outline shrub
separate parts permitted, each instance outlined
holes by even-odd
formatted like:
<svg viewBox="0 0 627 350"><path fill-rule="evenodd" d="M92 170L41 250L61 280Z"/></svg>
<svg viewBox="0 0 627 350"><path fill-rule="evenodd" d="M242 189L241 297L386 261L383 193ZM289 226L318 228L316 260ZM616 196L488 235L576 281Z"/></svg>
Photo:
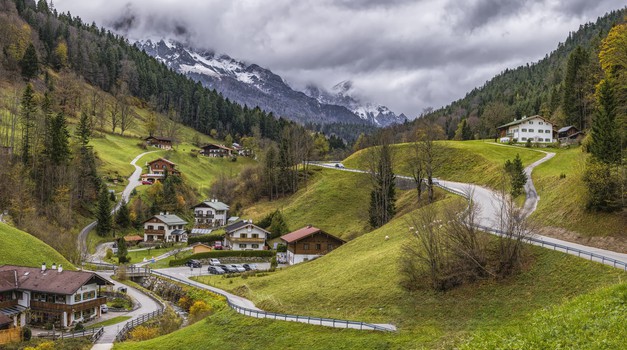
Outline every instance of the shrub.
<svg viewBox="0 0 627 350"><path fill-rule="evenodd" d="M525 146L525 147L530 148L531 148L532 144L531 139L527 139Z"/></svg>
<svg viewBox="0 0 627 350"><path fill-rule="evenodd" d="M287 245L283 244L278 244L277 247L276 251L279 252L287 252Z"/></svg>
<svg viewBox="0 0 627 350"><path fill-rule="evenodd" d="M32 332L30 328L28 327L24 327L22 331L23 340L25 341L29 341L30 340L32 336Z"/></svg>
<svg viewBox="0 0 627 350"><path fill-rule="evenodd" d="M74 330L75 331L81 331L85 329L85 328L82 322L79 322L75 325Z"/></svg>
<svg viewBox="0 0 627 350"><path fill-rule="evenodd" d="M137 146L144 150L148 149L147 148L147 144L144 142L139 142L138 141Z"/></svg>
<svg viewBox="0 0 627 350"><path fill-rule="evenodd" d="M159 334L159 329L157 328L148 327L144 326L138 326L129 332L129 336L131 340L139 341L143 341L151 339L157 337Z"/></svg>
<svg viewBox="0 0 627 350"><path fill-rule="evenodd" d="M105 257L108 261L109 260L113 257L113 252L111 248L107 248Z"/></svg>
<svg viewBox="0 0 627 350"><path fill-rule="evenodd" d="M223 234L206 234L208 235L204 235L193 237L189 237L188 240L188 245L189 245L200 242L203 243L213 243L213 242L222 240L223 236Z"/></svg>
<svg viewBox="0 0 627 350"><path fill-rule="evenodd" d="M208 316L214 312L212 306L203 301L196 301L190 308L190 324L195 322Z"/></svg>

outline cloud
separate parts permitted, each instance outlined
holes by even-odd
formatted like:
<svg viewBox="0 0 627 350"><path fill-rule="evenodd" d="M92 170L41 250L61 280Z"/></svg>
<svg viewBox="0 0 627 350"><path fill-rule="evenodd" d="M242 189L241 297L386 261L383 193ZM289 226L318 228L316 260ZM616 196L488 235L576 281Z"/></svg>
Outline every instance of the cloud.
<svg viewBox="0 0 627 350"><path fill-rule="evenodd" d="M199 0L195 1L153 0L122 1L118 0L55 0L57 9L117 30L134 39L167 37L187 42L198 48L213 50L250 63L256 63L282 76L294 87L302 88L310 82L327 88L343 80L354 80L356 91L368 99L389 106L392 110L414 116L427 106L438 107L449 103L503 70L542 58L581 25L625 4L619 0L463 0L328 0L306 1L276 0L272 1L252 0Z"/></svg>

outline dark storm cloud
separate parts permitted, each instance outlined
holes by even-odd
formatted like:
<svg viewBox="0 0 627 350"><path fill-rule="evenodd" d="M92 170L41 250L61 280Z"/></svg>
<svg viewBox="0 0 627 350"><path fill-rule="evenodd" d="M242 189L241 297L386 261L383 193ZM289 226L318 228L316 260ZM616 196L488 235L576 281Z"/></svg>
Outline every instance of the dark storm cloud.
<svg viewBox="0 0 627 350"><path fill-rule="evenodd" d="M293 87L300 88L311 82L327 88L343 80L352 79L356 92L374 101L387 105L393 110L415 116L425 107L445 105L507 68L512 68L542 58L582 24L626 4L621 0L441 0L316 0L304 1L276 0L270 1L178 0L90 0L55 0L55 6L62 11L69 10L87 20L114 28L133 39L151 39L167 37L187 42L195 47L215 50L241 60L269 68L284 77Z"/></svg>

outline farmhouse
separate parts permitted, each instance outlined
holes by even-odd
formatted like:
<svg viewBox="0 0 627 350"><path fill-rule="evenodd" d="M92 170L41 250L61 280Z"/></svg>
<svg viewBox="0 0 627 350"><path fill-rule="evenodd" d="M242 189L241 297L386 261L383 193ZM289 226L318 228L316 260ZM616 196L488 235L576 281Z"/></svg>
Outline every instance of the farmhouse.
<svg viewBox="0 0 627 350"><path fill-rule="evenodd" d="M253 224L251 220L244 220L231 224L225 228L226 233L224 240L224 246L233 250L263 250L270 233L267 231Z"/></svg>
<svg viewBox="0 0 627 350"><path fill-rule="evenodd" d="M341 239L312 226L308 226L280 237L287 245L287 262L291 265L317 258L326 254L346 242Z"/></svg>
<svg viewBox="0 0 627 350"><path fill-rule="evenodd" d="M580 141L583 137L584 133L574 126L566 126L564 127L559 129L557 132L558 137L560 142L565 143L571 143Z"/></svg>
<svg viewBox="0 0 627 350"><path fill-rule="evenodd" d="M195 228L207 228L211 227L222 226L227 223L228 217L229 206L224 203L220 202L216 199L212 199L210 200L206 200L192 207L194 211L195 223Z"/></svg>
<svg viewBox="0 0 627 350"><path fill-rule="evenodd" d="M180 175L180 172L176 168L176 164L164 158L160 158L147 163L146 164L149 173L141 175L142 180L151 182L160 181L164 179L166 175Z"/></svg>
<svg viewBox="0 0 627 350"><path fill-rule="evenodd" d="M525 117L498 127L501 142L508 142L512 141L517 142L526 142L529 140L536 143L550 143L555 141L553 124L543 117L536 115L537 116Z"/></svg>
<svg viewBox="0 0 627 350"><path fill-rule="evenodd" d="M144 227L144 241L147 242L157 241L172 242L183 242L187 241L187 234L184 227L188 222L175 215L166 213L154 216L143 223Z"/></svg>
<svg viewBox="0 0 627 350"><path fill-rule="evenodd" d="M234 150L230 148L223 145L215 144L208 144L202 147L200 153L203 155L210 157L229 157L233 155Z"/></svg>
<svg viewBox="0 0 627 350"><path fill-rule="evenodd" d="M172 150L173 140L170 138L162 137L150 136L144 139L147 145L152 146L166 150Z"/></svg>
<svg viewBox="0 0 627 350"><path fill-rule="evenodd" d="M78 322L86 321L100 316L100 305L106 304L106 298L99 296L100 286L113 284L95 273L80 271L64 271L61 265L57 267L54 263L49 270L45 263L40 268L6 265L0 266L0 327L19 327L29 324L38 325L53 324L61 328L69 327Z"/></svg>

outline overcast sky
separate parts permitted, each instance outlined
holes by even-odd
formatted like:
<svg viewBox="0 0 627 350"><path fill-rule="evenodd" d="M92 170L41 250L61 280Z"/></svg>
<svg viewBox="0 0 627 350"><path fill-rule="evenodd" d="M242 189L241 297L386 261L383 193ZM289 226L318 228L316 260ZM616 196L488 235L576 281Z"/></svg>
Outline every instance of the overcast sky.
<svg viewBox="0 0 627 350"><path fill-rule="evenodd" d="M396 112L415 117L426 107L440 107L464 96L466 92L488 80L503 70L541 59L583 23L593 21L607 12L625 6L625 0L320 0L134 0L54 0L57 10L80 16L86 22L95 21L99 26L116 27L131 39L167 37L180 40L268 68L280 75L295 89L301 89L309 83L328 88L344 80L352 80L357 93L369 100L386 105Z"/></svg>

